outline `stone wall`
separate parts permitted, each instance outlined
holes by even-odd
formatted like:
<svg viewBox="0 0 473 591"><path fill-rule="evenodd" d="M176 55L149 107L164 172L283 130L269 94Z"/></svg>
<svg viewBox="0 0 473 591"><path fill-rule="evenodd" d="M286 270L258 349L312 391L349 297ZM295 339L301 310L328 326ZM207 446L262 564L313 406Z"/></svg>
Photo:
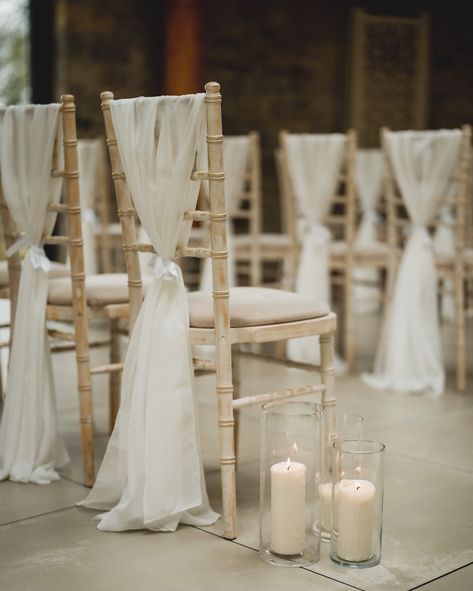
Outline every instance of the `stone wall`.
<svg viewBox="0 0 473 591"><path fill-rule="evenodd" d="M350 15L352 6L361 6L378 14L415 15L423 9L431 14L431 40L428 125L433 128L454 126L473 121L473 38L470 33L473 3L450 3L422 0L367 0L354 3L349 0L185 0L200 6L203 24L203 47L195 48L204 62L203 83L211 79L221 82L223 95L224 133L235 134L255 129L261 133L263 161L264 222L267 231L279 228L278 190L273 156L279 130L325 132L344 131L348 122L348 88ZM57 90L72 92L77 96L79 129L82 136L93 136L103 131L98 95L101 90L111 89L120 97L164 93L165 35L166 2L162 0L101 0L58 0L56 20L57 42Z"/></svg>
<svg viewBox="0 0 473 591"><path fill-rule="evenodd" d="M82 137L104 134L99 94L104 90L112 90L118 98L157 94L161 93L162 67L162 17L163 3L145 0L133 2L128 0L58 0L56 10L56 96L66 91L75 95L77 104L78 129Z"/></svg>

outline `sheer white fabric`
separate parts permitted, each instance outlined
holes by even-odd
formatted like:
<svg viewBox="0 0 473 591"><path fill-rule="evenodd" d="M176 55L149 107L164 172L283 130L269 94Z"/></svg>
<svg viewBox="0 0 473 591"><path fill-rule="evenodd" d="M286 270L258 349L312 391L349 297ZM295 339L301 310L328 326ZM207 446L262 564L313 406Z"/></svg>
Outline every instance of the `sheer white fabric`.
<svg viewBox="0 0 473 591"><path fill-rule="evenodd" d="M110 107L123 167L139 217L159 256L155 258L154 273L155 278L146 295L131 338L125 361L119 413L97 480L90 494L81 504L93 508L110 510L99 517L98 529L112 531L143 528L159 531L174 531L179 522L195 525L209 525L219 518L209 506L202 469L193 395L193 374L188 333L189 323L185 288L180 268L171 260L178 246L186 246L192 222L184 220L184 212L195 208L200 182L190 180L195 158L199 169L206 168L204 94L178 97L155 97L113 101Z"/></svg>
<svg viewBox="0 0 473 591"><path fill-rule="evenodd" d="M361 206L362 215L355 242L355 250L368 249L376 245L379 221L376 207L382 194L383 184L383 162L381 150L376 149L366 149L357 151L356 162L356 187ZM355 310L360 313L367 313L378 309L380 288L357 284L357 282L376 282L378 278L378 270L359 267L355 267L354 272L355 285L354 290Z"/></svg>
<svg viewBox="0 0 473 591"><path fill-rule="evenodd" d="M294 187L295 196L303 218L302 249L296 280L296 292L316 299L330 305L329 246L331 235L323 220L328 213L331 199L335 192L338 178L343 160L346 143L346 136L341 134L322 135L306 134L289 134L286 140L289 173ZM301 362L319 364L320 356L317 337L305 337L300 339L294 339L288 342L287 354L290 359Z"/></svg>
<svg viewBox="0 0 473 591"><path fill-rule="evenodd" d="M367 383L376 388L403 391L424 392L434 396L442 395L444 385L444 379L437 312L437 280L432 241L426 226L438 211L457 163L462 133L458 130L443 130L435 132L388 132L386 140L395 176L413 226L400 263L392 300L377 351L373 375L363 376Z"/></svg>
<svg viewBox="0 0 473 591"><path fill-rule="evenodd" d="M224 159L225 182L226 209L229 219L227 226L227 236L229 256L228 259L229 281L230 288L236 285L236 271L234 259L232 255L232 241L233 229L231 221L231 216L239 207L241 203L241 196L244 188L245 180L245 172L247 172L250 155L250 139L248 135L240 136L225 136L223 145ZM199 290L204 291L212 291L212 278L211 259L208 258L203 261Z"/></svg>
<svg viewBox="0 0 473 591"><path fill-rule="evenodd" d="M0 428L0 479L47 484L60 478L56 469L68 462L68 456L58 431L55 395L50 352L45 328L45 314L50 263L44 252L41 240L44 233L51 233L57 214L47 212L48 203L59 203L62 180L51 176L54 141L58 139L59 153L62 142L62 131L59 104L0 108L0 163L3 191L8 208L23 237L6 253L10 255L21 247L28 248L22 267L4 408Z"/></svg>
<svg viewBox="0 0 473 591"><path fill-rule="evenodd" d="M78 140L78 160L81 196L82 222L84 264L86 274L96 274L98 270L96 235L97 229L97 220L95 210L95 202L97 195L98 171L97 169L102 155L102 144L100 139L95 139L91 140Z"/></svg>

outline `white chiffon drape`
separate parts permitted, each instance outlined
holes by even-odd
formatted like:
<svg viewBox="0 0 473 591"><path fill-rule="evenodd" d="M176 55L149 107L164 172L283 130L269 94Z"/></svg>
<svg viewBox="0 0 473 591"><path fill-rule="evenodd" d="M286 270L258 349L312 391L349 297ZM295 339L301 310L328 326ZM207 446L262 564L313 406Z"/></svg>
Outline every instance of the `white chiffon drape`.
<svg viewBox="0 0 473 591"><path fill-rule="evenodd" d="M22 237L6 254L10 255L21 248L26 248L26 255L23 261L19 289L5 400L0 428L0 479L47 484L60 478L55 470L68 462L68 456L58 431L57 411L50 350L47 337L45 316L48 286L48 272L51 265L43 250L42 235L51 234L57 214L47 212L48 203L59 203L62 179L52 177L54 142L58 140L58 154L62 143L62 130L59 104L14 107L0 108L0 161L1 177L5 201Z"/></svg>
<svg viewBox="0 0 473 591"><path fill-rule="evenodd" d="M376 247L379 221L376 207L382 194L383 184L383 162L381 150L377 149L364 149L357 151L356 160L356 186L361 208L361 220L357 232L355 243L356 251L364 251ZM354 273L355 284L354 289L354 300L355 310L359 313L367 313L378 309L380 288L360 284L360 282L376 282L378 278L378 270L355 266Z"/></svg>
<svg viewBox="0 0 473 591"><path fill-rule="evenodd" d="M227 232L227 236L229 256L228 260L229 280L230 287L236 286L236 270L235 263L232 253L232 243L233 229L231 221L231 215L238 209L241 202L241 196L244 188L245 178L245 172L247 172L250 155L250 139L248 135L240 136L225 136L223 147L224 160L225 184L226 210L228 214ZM212 291L212 279L211 258L206 258L203 263L199 289L202 291Z"/></svg>
<svg viewBox="0 0 473 591"><path fill-rule="evenodd" d="M442 395L444 387L444 379L437 312L437 278L432 241L426 226L438 211L447 190L458 161L461 139L461 130L442 130L423 132L387 132L386 141L396 180L399 185L411 222L411 231L403 253L395 283L393 295L377 351L373 375L364 375L365 382L376 388L427 393L434 396Z"/></svg>
<svg viewBox="0 0 473 591"><path fill-rule="evenodd" d="M98 270L96 235L97 227L97 219L95 211L95 201L97 196L98 168L99 162L102 155L102 144L100 139L94 139L90 140L78 140L78 161L80 182L82 223L84 264L86 274L96 274Z"/></svg>
<svg viewBox="0 0 473 591"><path fill-rule="evenodd" d="M342 134L319 135L309 134L289 134L286 139L288 167L298 206L303 217L302 228L302 249L296 279L296 293L312 297L329 305L331 301L330 290L329 263L331 234L323 222L329 210L331 199L335 192L346 145L346 136ZM318 337L306 337L290 340L287 346L287 354L289 359L300 362L318 364L320 359ZM338 360L337 364L341 370L343 365Z"/></svg>
<svg viewBox="0 0 473 591"><path fill-rule="evenodd" d="M111 101L111 113L123 167L140 220L158 255L154 264L154 279L147 293L132 334L124 365L120 407L116 424L94 487L89 495L81 504L92 508L109 510L99 517L98 529L112 531L142 528L159 531L174 531L179 522L194 525L211 525L218 517L209 506L201 463L196 411L193 394L193 373L188 332L189 324L186 293L180 268L172 261L177 247L186 245L191 230L191 221L184 221L184 211L195 209L200 182L190 180L195 159L200 170L206 167L204 94L178 97L158 97Z"/></svg>

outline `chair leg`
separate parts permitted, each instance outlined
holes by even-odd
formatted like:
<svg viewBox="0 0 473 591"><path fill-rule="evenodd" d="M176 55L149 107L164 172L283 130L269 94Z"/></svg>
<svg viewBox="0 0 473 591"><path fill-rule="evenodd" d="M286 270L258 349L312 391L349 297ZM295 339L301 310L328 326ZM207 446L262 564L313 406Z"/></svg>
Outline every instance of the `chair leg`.
<svg viewBox="0 0 473 591"><path fill-rule="evenodd" d="M217 388L219 439L222 494L224 536L227 539L235 539L237 535L236 514L236 469L235 446L235 426L232 403L233 397L233 386L231 382L231 362L228 358L228 363L217 361ZM231 353L230 347L228 347L229 358Z"/></svg>
<svg viewBox="0 0 473 591"><path fill-rule="evenodd" d="M95 471L93 441L93 424L90 361L88 343L83 344L82 350L86 349L86 352L81 352L81 347L76 340L76 357L78 373L78 383L80 414L80 421L81 441L83 458L84 478L84 484L87 486L92 486L95 479Z"/></svg>
<svg viewBox="0 0 473 591"><path fill-rule="evenodd" d="M347 274L345 279L344 300L344 351L347 364L349 371L351 372L355 371L354 331L354 307L353 305L354 299L353 278L352 273L347 270Z"/></svg>
<svg viewBox="0 0 473 591"><path fill-rule="evenodd" d="M113 430L118 412L120 402L121 372L114 371L109 373L109 429L111 434ZM120 351L120 334L118 330L118 319L114 319L110 321L110 364L114 364L119 362L121 358Z"/></svg>
<svg viewBox="0 0 473 591"><path fill-rule="evenodd" d="M455 278L455 339L456 361L456 386L458 391L464 392L466 388L466 353L465 330L464 299L464 295L463 290L464 286L463 282L463 278L460 276Z"/></svg>
<svg viewBox="0 0 473 591"><path fill-rule="evenodd" d="M336 438L337 431L336 428L336 406L335 383L334 352L334 334L330 333L319 336L321 364L320 367L322 383L327 386L322 398L322 404L326 414L326 421L327 429L326 436L327 466L328 470L331 471L331 464L332 458L331 449L331 445Z"/></svg>
<svg viewBox="0 0 473 591"><path fill-rule="evenodd" d="M237 399L240 398L241 390L240 366L241 360L239 355L240 347L239 343L232 345L232 370L233 392L233 399ZM233 409L234 427L234 440L236 463L236 468L238 465L239 448L240 434L240 409Z"/></svg>

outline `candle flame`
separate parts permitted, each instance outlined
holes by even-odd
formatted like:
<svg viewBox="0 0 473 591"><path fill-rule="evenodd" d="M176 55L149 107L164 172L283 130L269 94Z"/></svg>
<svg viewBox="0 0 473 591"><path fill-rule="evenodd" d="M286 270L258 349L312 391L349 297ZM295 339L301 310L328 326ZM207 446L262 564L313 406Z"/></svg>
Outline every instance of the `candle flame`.
<svg viewBox="0 0 473 591"><path fill-rule="evenodd" d="M287 459L286 466L286 470L290 470L291 465L291 461L289 457Z"/></svg>
<svg viewBox="0 0 473 591"><path fill-rule="evenodd" d="M356 473L359 474L360 474L362 469L361 470L361 466L357 466L355 469Z"/></svg>
<svg viewBox="0 0 473 591"><path fill-rule="evenodd" d="M294 452L298 453L296 452L298 452L298 447L296 443L294 441L293 448Z"/></svg>

